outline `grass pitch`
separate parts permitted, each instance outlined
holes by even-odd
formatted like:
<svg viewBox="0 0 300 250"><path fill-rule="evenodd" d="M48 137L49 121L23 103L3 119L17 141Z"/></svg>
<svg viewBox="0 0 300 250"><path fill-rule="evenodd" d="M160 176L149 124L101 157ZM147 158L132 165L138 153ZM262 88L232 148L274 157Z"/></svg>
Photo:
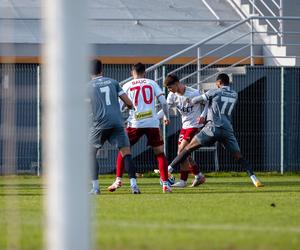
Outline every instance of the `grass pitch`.
<svg viewBox="0 0 300 250"><path fill-rule="evenodd" d="M129 193L129 185L126 179L124 186L113 193L107 193L106 188L113 180L112 176L101 177L102 196L91 196L91 207L93 214L92 225L94 233L94 249L124 250L147 249L181 250L200 249L247 249L259 249L263 250L276 249L299 249L300 243L300 175L283 176L265 175L260 178L266 187L257 189L251 184L249 178L244 176L240 177L225 176L219 177L215 175L207 178L207 183L197 188L176 189L172 194L162 194L158 178L140 178L139 182L142 195L133 195ZM0 177L0 249L22 249L35 250L43 248L43 190L42 179L35 177Z"/></svg>

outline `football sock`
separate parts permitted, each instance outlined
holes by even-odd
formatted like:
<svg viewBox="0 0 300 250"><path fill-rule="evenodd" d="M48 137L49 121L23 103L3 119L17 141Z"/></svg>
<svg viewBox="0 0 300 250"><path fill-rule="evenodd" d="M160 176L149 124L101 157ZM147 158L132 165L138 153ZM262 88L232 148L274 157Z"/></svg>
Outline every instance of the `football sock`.
<svg viewBox="0 0 300 250"><path fill-rule="evenodd" d="M136 179L134 178L130 178L130 185L132 186L136 186L137 184Z"/></svg>
<svg viewBox="0 0 300 250"><path fill-rule="evenodd" d="M99 183L98 179L96 180L92 180L92 185L93 189L99 189Z"/></svg>
<svg viewBox="0 0 300 250"><path fill-rule="evenodd" d="M97 153L98 149L93 147L90 152L91 154L91 156L90 156L92 160L92 180L98 180L99 170L99 166L97 158Z"/></svg>
<svg viewBox="0 0 300 250"><path fill-rule="evenodd" d="M163 181L163 185L169 185L168 181Z"/></svg>
<svg viewBox="0 0 300 250"><path fill-rule="evenodd" d="M242 158L241 157L238 161L238 162L247 173L250 178L252 175L254 175L254 173L251 167L246 159Z"/></svg>
<svg viewBox="0 0 300 250"><path fill-rule="evenodd" d="M196 164L194 165L190 165L189 168L191 171L195 176L199 174L200 173L200 169L198 165Z"/></svg>
<svg viewBox="0 0 300 250"><path fill-rule="evenodd" d="M189 156L191 152L190 150L184 149L175 157L175 158L170 165L172 168L176 166L186 160Z"/></svg>
<svg viewBox="0 0 300 250"><path fill-rule="evenodd" d="M182 170L180 172L180 181L187 181L189 172L190 171Z"/></svg>
<svg viewBox="0 0 300 250"><path fill-rule="evenodd" d="M168 166L168 172L172 173L174 170L171 166Z"/></svg>
<svg viewBox="0 0 300 250"><path fill-rule="evenodd" d="M120 177L116 177L116 181L119 182L123 181L122 180L122 178Z"/></svg>
<svg viewBox="0 0 300 250"><path fill-rule="evenodd" d="M132 159L132 156L128 154L123 157L124 165L125 168L128 173L128 175L130 179L132 178L136 178L136 173L135 166Z"/></svg>
<svg viewBox="0 0 300 250"><path fill-rule="evenodd" d="M156 155L156 158L158 162L158 166L160 173L161 178L163 182L168 180L168 165L166 157L164 153L163 153Z"/></svg>
<svg viewBox="0 0 300 250"><path fill-rule="evenodd" d="M122 177L124 172L124 163L123 158L120 152L118 152L116 167L116 177Z"/></svg>

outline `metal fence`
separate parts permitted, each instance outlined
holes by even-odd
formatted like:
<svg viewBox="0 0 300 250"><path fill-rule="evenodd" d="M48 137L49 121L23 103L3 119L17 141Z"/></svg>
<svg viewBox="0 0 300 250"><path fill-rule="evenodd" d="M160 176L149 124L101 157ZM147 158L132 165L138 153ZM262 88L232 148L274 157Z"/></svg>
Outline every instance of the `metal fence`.
<svg viewBox="0 0 300 250"><path fill-rule="evenodd" d="M232 86L239 94L239 99L233 115L233 122L237 137L244 155L254 167L255 171L300 171L300 157L299 153L300 139L300 68L294 67L272 67L256 66L254 67L246 67L242 73L235 73L232 77ZM0 105L0 174L36 173L40 162L39 123L39 75L38 64L1 64L0 69L0 82L1 86ZM133 155L139 172L146 172L158 167L151 148L147 146L145 137L133 147ZM172 123L167 129L166 153L169 162L175 157L177 150L177 141L181 124L180 117L174 113L171 118ZM107 144L100 150L98 155L102 173L114 172L117 150ZM218 149L218 157L221 171L240 171L239 166L234 162L229 154L219 144ZM104 65L106 75L121 81L129 76L131 65ZM215 171L214 155L210 152L196 152L195 157L204 172ZM181 72L181 77L194 71L197 65L191 65ZM170 72L179 65L166 65L166 72ZM154 78L150 74L148 78Z"/></svg>

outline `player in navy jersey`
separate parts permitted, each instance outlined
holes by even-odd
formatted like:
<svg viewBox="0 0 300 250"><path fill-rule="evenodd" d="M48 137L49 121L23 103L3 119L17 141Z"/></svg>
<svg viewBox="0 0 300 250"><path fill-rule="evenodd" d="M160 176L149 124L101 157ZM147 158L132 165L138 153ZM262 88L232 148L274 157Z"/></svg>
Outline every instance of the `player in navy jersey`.
<svg viewBox="0 0 300 250"><path fill-rule="evenodd" d="M237 100L238 96L236 92L230 89L229 84L229 78L227 74L219 74L216 80L217 89L212 89L201 95L192 99L192 103L196 103L200 102L204 103L208 103L207 122L204 128L199 133L195 135L191 142L180 152L170 165L170 167L173 167L187 159L193 151L202 146L207 146L211 145L217 141L224 145L225 148L230 151L232 155L247 173L256 187L264 186L256 177L247 161L243 157L241 154L238 142L237 142L231 122L231 114Z"/></svg>
<svg viewBox="0 0 300 250"><path fill-rule="evenodd" d="M88 85L88 91L91 104L92 114L92 123L90 133L90 141L92 145L91 153L93 161L92 186L91 194L100 194L99 184L98 180L99 166L96 157L97 152L107 140L112 145L118 148L124 160L124 165L130 178L131 190L133 194L139 194L140 192L136 182L135 166L132 160L129 141L124 128L124 122L120 111L119 98L122 100L129 109L133 109L133 105L116 80L102 76L102 64L100 60L93 60L91 64L91 75L92 79Z"/></svg>

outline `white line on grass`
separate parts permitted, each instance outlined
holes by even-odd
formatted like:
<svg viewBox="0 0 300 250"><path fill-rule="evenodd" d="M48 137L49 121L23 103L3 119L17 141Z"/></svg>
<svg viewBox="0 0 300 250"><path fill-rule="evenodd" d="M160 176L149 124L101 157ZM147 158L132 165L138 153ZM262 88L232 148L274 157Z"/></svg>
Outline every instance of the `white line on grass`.
<svg viewBox="0 0 300 250"><path fill-rule="evenodd" d="M129 222L125 221L107 220L102 220L100 225L111 225L115 226L128 228L129 227L139 228L156 229L177 229L184 230L182 229L195 230L211 230L234 231L245 231L262 232L266 232L293 233L300 234L300 227L279 227L271 226L273 227L259 226L256 225L252 226L245 225L223 224L184 224L174 223L170 224L162 223L161 224L157 223Z"/></svg>

